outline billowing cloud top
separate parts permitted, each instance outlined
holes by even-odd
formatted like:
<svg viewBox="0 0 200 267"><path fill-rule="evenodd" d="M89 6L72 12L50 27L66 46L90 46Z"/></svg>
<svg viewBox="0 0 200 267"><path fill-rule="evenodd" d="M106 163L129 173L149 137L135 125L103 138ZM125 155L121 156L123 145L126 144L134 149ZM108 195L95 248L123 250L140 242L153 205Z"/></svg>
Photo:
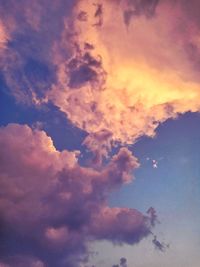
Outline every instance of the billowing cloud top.
<svg viewBox="0 0 200 267"><path fill-rule="evenodd" d="M139 166L137 160L127 148L121 148L117 154L107 159L106 164L102 165L102 158L106 156L109 149L118 142L122 144L133 143L142 135L153 136L157 127L160 123L181 113L200 111L200 81L199 77L200 47L200 21L198 12L200 5L199 0L109 0L81 0L73 1L69 0L51 1L45 0L25 1L6 0L0 2L0 77L5 85L5 89L19 102L40 107L48 103L58 107L74 125L89 133L83 143L95 155L92 167L83 167L78 160L79 151L59 151L54 147L52 139L43 131L31 129L28 125L11 124L0 129L0 249L0 266L19 267L27 266L74 267L87 260L87 242L94 240L109 240L117 244L136 244L143 238L151 234L156 221L156 212L151 207L145 215L134 209L109 207L108 198L111 192L124 184L132 181L134 169ZM155 236L152 243L161 250L166 247ZM126 259L122 258L119 266L127 266Z"/></svg>
<svg viewBox="0 0 200 267"><path fill-rule="evenodd" d="M97 240L109 240L117 244L127 243L134 244L138 242L144 237L151 234L151 229L154 224L154 218L150 215L143 215L137 210L125 208L110 208L106 202L111 192L132 179L131 173L138 165L136 158L125 148L121 149L118 154L113 157L105 168L99 171L89 168L81 167L77 161L77 153L65 151L60 152L55 149L51 139L43 131L33 130L27 126L21 126L17 124L11 124L6 127L0 129L1 164L0 169L0 202L1 226L0 259L12 267L23 266L78 266L79 262L86 257L86 245L88 241ZM33 261L33 265L27 263Z"/></svg>
<svg viewBox="0 0 200 267"><path fill-rule="evenodd" d="M89 0L85 0L78 3L74 9L74 15L73 26L74 34L71 38L72 54L69 60L58 65L58 82L48 96L60 109L66 113L73 123L91 133L107 130L111 131L114 139L123 142L132 142L142 135L153 136L155 128L163 121L180 113L199 110L199 56L198 52L199 44L199 21L191 17L190 10L188 12L186 2L180 1L109 1L100 1L96 4ZM193 1L193 9L198 6L197 1ZM66 47L68 41L62 41ZM66 28L66 32L70 29Z"/></svg>
<svg viewBox="0 0 200 267"><path fill-rule="evenodd" d="M180 113L199 110L199 29L200 25L197 11L200 5L197 0L188 1L152 0L128 0L94 1L90 0L70 1L64 1L56 2L50 7L46 1L36 1L30 7L26 1L20 1L23 15L19 16L19 5L11 1L2 6L2 19L0 23L0 45L4 50L1 62L5 80L10 89L17 99L26 102L38 104L42 102L51 101L63 111L74 124L92 134L104 131L110 131L113 140L121 141L123 143L132 143L143 134L153 136L157 126L168 118L175 117ZM36 68L33 73L31 67Z"/></svg>

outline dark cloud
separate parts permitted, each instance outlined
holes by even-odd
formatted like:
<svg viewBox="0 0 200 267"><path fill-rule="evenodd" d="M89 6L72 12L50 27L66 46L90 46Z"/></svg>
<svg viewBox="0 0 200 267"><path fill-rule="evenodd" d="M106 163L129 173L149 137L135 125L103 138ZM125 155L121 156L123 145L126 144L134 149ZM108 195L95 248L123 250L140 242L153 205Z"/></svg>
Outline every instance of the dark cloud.
<svg viewBox="0 0 200 267"><path fill-rule="evenodd" d="M97 74L91 67L86 64L82 64L84 65L81 65L76 69L70 72L70 76L69 87L74 88L79 87L87 82L94 80L97 78Z"/></svg>
<svg viewBox="0 0 200 267"><path fill-rule="evenodd" d="M127 263L127 259L123 257L120 259L120 260L119 264L116 264L111 267L128 267Z"/></svg>
<svg viewBox="0 0 200 267"><path fill-rule="evenodd" d="M94 11L92 15L94 20L94 23L91 25L97 27L101 27L103 24L103 4L101 3L93 3ZM77 15L77 19L82 22L87 22L88 20L88 15L87 11L85 11L81 10Z"/></svg>
<svg viewBox="0 0 200 267"><path fill-rule="evenodd" d="M157 215L155 209L152 207L151 207L147 210L147 214L150 216L151 220L151 223L154 224L157 222L158 222L157 217Z"/></svg>
<svg viewBox="0 0 200 267"><path fill-rule="evenodd" d="M94 16L95 19L97 19L97 22L93 25L96 26L102 26L103 22L103 5L98 3L99 4L93 4L96 6L96 10Z"/></svg>
<svg viewBox="0 0 200 267"><path fill-rule="evenodd" d="M80 11L77 17L78 20L83 21L87 21L87 12L84 11Z"/></svg>
<svg viewBox="0 0 200 267"><path fill-rule="evenodd" d="M124 23L128 26L130 23L132 18L136 17L134 16L139 16L143 15L147 17L148 18L150 18L155 14L156 8L159 2L159 0L130 0L128 1L127 2L127 8L124 12Z"/></svg>
<svg viewBox="0 0 200 267"><path fill-rule="evenodd" d="M105 80L105 76L106 74L102 66L101 57L99 57L95 58L90 52L90 50L94 48L90 45L90 44L86 43L83 51L82 52L76 43L76 54L68 61L67 66L67 70L69 78L69 81L68 86L71 88L75 88L73 89L79 88L87 84L88 83L95 83L99 84L99 87L101 87Z"/></svg>
<svg viewBox="0 0 200 267"><path fill-rule="evenodd" d="M123 258L120 259L120 266L123 267L127 267L127 259L123 257Z"/></svg>
<svg viewBox="0 0 200 267"><path fill-rule="evenodd" d="M162 242L162 244L157 238L157 236L154 236L154 240L153 238L152 242L157 250L162 251L160 252L165 252L168 247L169 249L169 245Z"/></svg>

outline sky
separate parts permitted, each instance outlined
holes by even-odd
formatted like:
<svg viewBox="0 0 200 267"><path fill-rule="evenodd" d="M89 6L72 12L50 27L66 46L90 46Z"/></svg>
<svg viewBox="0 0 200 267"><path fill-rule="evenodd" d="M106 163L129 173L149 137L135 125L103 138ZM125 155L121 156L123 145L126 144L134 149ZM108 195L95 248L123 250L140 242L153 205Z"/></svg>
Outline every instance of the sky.
<svg viewBox="0 0 200 267"><path fill-rule="evenodd" d="M31 2L26 0L0 0L0 267L198 267L200 262L200 153L200 81L199 77L200 63L200 4L198 0L61 0L57 1L37 0Z"/></svg>

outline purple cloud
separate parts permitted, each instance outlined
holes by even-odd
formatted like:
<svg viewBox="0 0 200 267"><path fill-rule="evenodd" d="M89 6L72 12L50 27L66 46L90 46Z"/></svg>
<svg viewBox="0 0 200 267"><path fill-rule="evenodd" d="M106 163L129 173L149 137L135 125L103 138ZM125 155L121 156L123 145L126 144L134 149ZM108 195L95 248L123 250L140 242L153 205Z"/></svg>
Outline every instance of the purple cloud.
<svg viewBox="0 0 200 267"><path fill-rule="evenodd" d="M1 227L0 258L4 263L15 267L20 266L79 266L80 262L87 261L88 256L86 242L96 240L108 240L117 244L135 244L145 237L151 234L151 230L155 219L150 215L144 215L135 209L121 208L110 208L107 203L108 196L114 190L118 188L124 183L131 180L131 173L138 165L137 161L131 153L125 148L121 149L118 154L113 157L108 164L98 171L93 169L80 166L78 162L78 153L65 150L60 152L55 149L51 139L44 131L34 130L25 125L11 124L0 129L0 148L1 152L0 177L0 201Z"/></svg>
<svg viewBox="0 0 200 267"><path fill-rule="evenodd" d="M127 259L123 257L120 259L120 263L118 264L113 265L112 267L128 267L127 263Z"/></svg>

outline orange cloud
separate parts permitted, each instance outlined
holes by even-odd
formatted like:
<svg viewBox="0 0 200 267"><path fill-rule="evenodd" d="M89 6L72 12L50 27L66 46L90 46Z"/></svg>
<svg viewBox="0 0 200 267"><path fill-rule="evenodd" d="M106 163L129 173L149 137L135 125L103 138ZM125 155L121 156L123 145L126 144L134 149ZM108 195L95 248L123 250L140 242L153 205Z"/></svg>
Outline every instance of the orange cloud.
<svg viewBox="0 0 200 267"><path fill-rule="evenodd" d="M7 34L6 29L2 21L0 19L0 49L5 48L6 46L6 44L9 39L8 32Z"/></svg>
<svg viewBox="0 0 200 267"><path fill-rule="evenodd" d="M74 11L74 24L75 34L71 39L74 46L71 59L58 66L58 84L53 86L52 90L48 97L63 111L74 124L92 134L103 130L110 131L113 139L126 143L133 142L142 135L153 136L158 125L167 119L175 117L180 113L184 113L188 111L197 112L200 108L199 74L188 54L187 49L190 43L198 47L200 43L198 38L199 28L194 22L189 20L178 2L173 4L168 1L164 1L158 5L154 13L149 16L148 7L137 12L135 1L101 1L101 13L96 10L100 7L89 0L81 0L77 5ZM127 9L133 14L128 27L124 20L124 13ZM74 61L73 69L78 68L73 73L73 87L70 82L71 73L69 69ZM100 64L92 64L91 58ZM181 31L181 26L185 27L185 31ZM90 54L90 61L85 57ZM105 72L102 77L102 68ZM96 16L97 12L102 17ZM101 18L101 24L97 23Z"/></svg>

